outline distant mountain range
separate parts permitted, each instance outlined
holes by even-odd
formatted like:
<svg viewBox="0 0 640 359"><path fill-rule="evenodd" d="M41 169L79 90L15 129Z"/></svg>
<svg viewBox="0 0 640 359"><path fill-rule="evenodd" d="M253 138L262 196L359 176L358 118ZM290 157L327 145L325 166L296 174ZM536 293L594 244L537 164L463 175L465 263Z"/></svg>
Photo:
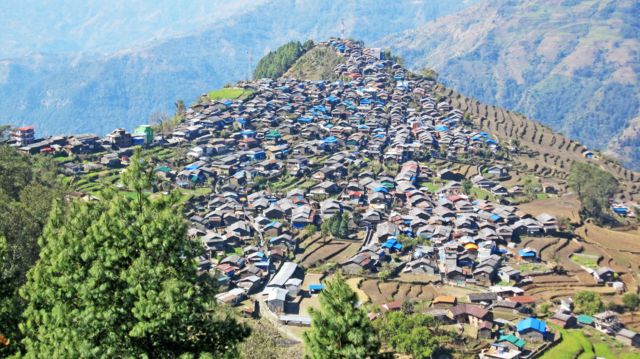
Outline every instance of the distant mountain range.
<svg viewBox="0 0 640 359"><path fill-rule="evenodd" d="M76 17L52 28L52 34L32 38L25 35L32 45L54 53L37 53L0 61L0 123L35 124L39 134L74 133L90 132L103 134L116 127L131 128L137 124L147 122L150 114L157 111L172 112L174 102L179 98L191 103L205 89L219 88L226 83L249 77L260 56L290 40L322 39L340 35L342 21L346 35L369 42L394 32L413 28L439 17L455 12L471 4L472 0L438 1L333 1L297 0L247 2L251 6L223 7L225 13L217 15L215 6L211 7L209 19L203 0L176 14L175 23L191 35L172 37L180 30L172 30L174 23L163 13L145 13L141 4L132 5L131 12L123 11L130 2L116 1L111 9L108 5L97 6L73 0L85 16L68 9ZM20 14L25 13L22 26L48 13L44 9L16 10ZM0 35L21 53L18 41L22 33L29 34L28 29L19 28L13 35ZM150 45L138 43L145 36L169 36ZM63 31L69 31L72 43L60 45L57 41ZM148 9L166 10L171 3L163 0ZM102 55L104 51L119 47L130 48ZM56 19L49 17L43 19L46 23L57 24ZM3 9L0 20L11 16ZM154 24L159 27L154 33L148 24ZM44 7L54 8L58 3L51 2ZM188 20L188 12L193 12L193 23ZM109 27L111 17L117 24ZM67 50L83 49L80 53ZM104 28L104 34L94 34ZM141 15L137 24L135 14Z"/></svg>
<svg viewBox="0 0 640 359"><path fill-rule="evenodd" d="M426 25L384 38L377 43L391 46L413 69L432 68L438 72L440 81L468 96L520 112L595 149L614 151L621 161L636 168L640 168L640 134L639 121L630 121L640 114L640 3L636 0L527 0L523 1L494 0L480 2L458 13L438 19Z"/></svg>

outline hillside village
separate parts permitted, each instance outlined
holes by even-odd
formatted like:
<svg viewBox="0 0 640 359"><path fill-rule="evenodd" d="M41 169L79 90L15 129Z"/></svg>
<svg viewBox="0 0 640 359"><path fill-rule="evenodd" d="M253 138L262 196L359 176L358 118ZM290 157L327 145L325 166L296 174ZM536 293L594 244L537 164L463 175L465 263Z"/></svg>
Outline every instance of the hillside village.
<svg viewBox="0 0 640 359"><path fill-rule="evenodd" d="M215 276L222 288L217 301L236 307L248 317L269 317L286 335L298 340L311 321L308 309L317 306L317 294L323 290L323 282L340 270L375 320L386 312L402 310L408 303L469 340L474 352L484 358L533 358L563 343L564 330L577 328L624 344L627 350L640 345L638 320L607 310L591 316L574 312L573 296L580 290L591 290L606 298L618 298L626 292L637 292L638 254L607 247L605 234L595 237L601 230L587 223L574 232L571 226L580 222L577 200L562 177L514 165L524 152L482 126L481 117L456 107L460 99L444 96L437 82L408 72L381 51L353 41L333 39L315 46L333 51L341 60L334 70L335 81L282 78L239 82L235 98L214 99L206 95L184 112L184 120L168 132L143 124L131 133L118 128L103 138L95 135L55 136L36 142L32 126L13 130L13 141L24 153L53 155L76 197L93 200L104 185L119 186L119 172L126 167L136 145L143 148L143 154L154 166L154 195L161 196L173 189L182 192L190 239L202 242L199 270ZM634 221L636 208L632 194L613 200L611 209L622 218ZM577 155L581 161L597 161L586 148ZM547 305L547 313L540 314L541 305Z"/></svg>

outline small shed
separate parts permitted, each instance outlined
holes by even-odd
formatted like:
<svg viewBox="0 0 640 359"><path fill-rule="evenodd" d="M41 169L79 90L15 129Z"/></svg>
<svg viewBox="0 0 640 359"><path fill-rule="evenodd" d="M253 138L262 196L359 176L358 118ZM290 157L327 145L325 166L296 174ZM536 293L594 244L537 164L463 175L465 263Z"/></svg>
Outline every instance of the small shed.
<svg viewBox="0 0 640 359"><path fill-rule="evenodd" d="M284 313L287 293L287 290L280 288L274 288L270 290L266 303L269 310L275 313Z"/></svg>

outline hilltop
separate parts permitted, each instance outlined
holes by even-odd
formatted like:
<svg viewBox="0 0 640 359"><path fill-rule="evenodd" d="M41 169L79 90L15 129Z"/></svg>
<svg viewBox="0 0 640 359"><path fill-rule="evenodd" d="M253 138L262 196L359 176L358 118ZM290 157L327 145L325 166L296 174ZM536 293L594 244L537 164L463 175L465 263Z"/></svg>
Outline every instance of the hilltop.
<svg viewBox="0 0 640 359"><path fill-rule="evenodd" d="M426 67L436 70L441 81L448 86L488 104L495 104L524 114L571 138L577 139L591 148L605 150L616 136L625 136L619 142L626 143L626 148L611 146L622 162L638 168L638 138L626 136L625 129L640 112L639 72L640 24L637 15L640 11L639 2L630 0L582 1L546 1L538 0L516 1L500 0L496 1L482 1L455 14L438 19L421 27L384 38L379 44L389 44L416 72Z"/></svg>

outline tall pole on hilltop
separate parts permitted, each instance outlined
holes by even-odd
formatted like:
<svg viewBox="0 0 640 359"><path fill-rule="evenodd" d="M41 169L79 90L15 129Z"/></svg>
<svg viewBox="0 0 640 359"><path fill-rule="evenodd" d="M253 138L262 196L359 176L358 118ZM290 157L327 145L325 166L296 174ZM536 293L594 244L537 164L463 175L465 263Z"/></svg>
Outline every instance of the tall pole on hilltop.
<svg viewBox="0 0 640 359"><path fill-rule="evenodd" d="M341 19L341 26L340 35L340 39L344 40L345 26L343 19Z"/></svg>
<svg viewBox="0 0 640 359"><path fill-rule="evenodd" d="M253 58L252 49L249 49L248 52L248 56L249 60L248 65L248 70L247 81L251 81L252 79L252 70Z"/></svg>

